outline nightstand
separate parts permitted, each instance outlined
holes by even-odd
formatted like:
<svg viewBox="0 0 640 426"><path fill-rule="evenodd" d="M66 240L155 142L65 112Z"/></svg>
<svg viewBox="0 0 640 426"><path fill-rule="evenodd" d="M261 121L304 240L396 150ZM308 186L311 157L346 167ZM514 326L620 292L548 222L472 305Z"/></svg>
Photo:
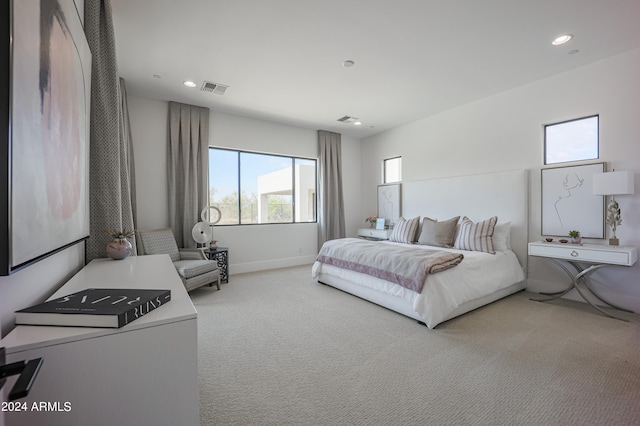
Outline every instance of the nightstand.
<svg viewBox="0 0 640 426"><path fill-rule="evenodd" d="M228 248L224 247L219 247L215 249L204 249L205 255L211 260L215 260L220 271L220 279L226 283L229 283Z"/></svg>
<svg viewBox="0 0 640 426"><path fill-rule="evenodd" d="M590 294L600 301L616 309L627 312L633 312L615 305L595 293L589 284L588 275L597 269L607 266L624 266L629 267L637 263L637 248L633 247L610 246L586 244L582 245L541 242L533 242L528 244L528 255L546 258L561 267L571 279L571 285L566 289L556 293L540 293L548 297L534 300L543 302L559 298L575 288L580 296L594 308L607 316L624 321L628 321L615 316L593 303L586 294Z"/></svg>
<svg viewBox="0 0 640 426"><path fill-rule="evenodd" d="M358 231L358 236L363 238L375 240L388 240L391 234L392 230L386 229L364 228L359 228Z"/></svg>

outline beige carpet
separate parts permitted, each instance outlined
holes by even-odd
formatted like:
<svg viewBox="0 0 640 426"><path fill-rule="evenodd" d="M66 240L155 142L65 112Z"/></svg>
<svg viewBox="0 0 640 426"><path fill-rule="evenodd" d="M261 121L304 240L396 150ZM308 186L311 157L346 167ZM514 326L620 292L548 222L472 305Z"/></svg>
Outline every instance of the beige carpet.
<svg viewBox="0 0 640 426"><path fill-rule="evenodd" d="M199 353L201 425L640 425L640 315L627 314L629 324L594 313L584 304L567 301L540 303L527 300L531 294L522 292L452 320L431 330L408 318L319 283L311 279L310 266L236 275L220 291L206 287L190 293L199 313Z"/></svg>

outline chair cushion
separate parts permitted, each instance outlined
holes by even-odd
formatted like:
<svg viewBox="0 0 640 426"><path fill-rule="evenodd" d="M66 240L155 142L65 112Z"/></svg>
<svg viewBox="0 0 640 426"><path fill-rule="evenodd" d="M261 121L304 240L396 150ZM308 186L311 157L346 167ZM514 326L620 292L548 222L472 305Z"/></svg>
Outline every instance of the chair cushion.
<svg viewBox="0 0 640 426"><path fill-rule="evenodd" d="M184 279L183 281L185 288L189 291L204 285L216 283L219 279L219 270L210 272L188 279Z"/></svg>
<svg viewBox="0 0 640 426"><path fill-rule="evenodd" d="M145 254L149 255L168 254L173 262L180 260L180 256L176 241L172 231L169 227L165 229L146 231L139 231L138 234L142 243L142 246Z"/></svg>
<svg viewBox="0 0 640 426"><path fill-rule="evenodd" d="M209 272L217 270L217 262L210 260L179 260L174 262L174 265L180 276L181 276L187 279Z"/></svg>

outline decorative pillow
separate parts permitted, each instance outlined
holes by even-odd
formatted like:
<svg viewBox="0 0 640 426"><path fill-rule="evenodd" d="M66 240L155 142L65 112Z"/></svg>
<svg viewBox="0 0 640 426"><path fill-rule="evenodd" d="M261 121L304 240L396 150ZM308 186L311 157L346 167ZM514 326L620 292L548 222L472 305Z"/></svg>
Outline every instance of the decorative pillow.
<svg viewBox="0 0 640 426"><path fill-rule="evenodd" d="M475 223L465 216L460 225L454 248L464 250L485 252L495 254L495 251L492 239L497 221L497 215L491 218L481 222Z"/></svg>
<svg viewBox="0 0 640 426"><path fill-rule="evenodd" d="M420 217L418 215L417 217L407 220L402 217L399 218L397 222L396 222L389 238L389 241L395 242L406 243L410 244L414 242L419 224Z"/></svg>
<svg viewBox="0 0 640 426"><path fill-rule="evenodd" d="M494 233L492 237L493 244L495 252L511 250L510 237L510 232L511 222L504 222L502 223L497 223L494 229Z"/></svg>
<svg viewBox="0 0 640 426"><path fill-rule="evenodd" d="M448 220L439 222L436 220L425 217L423 218L421 234L418 240L418 244L452 248L454 243L459 216L457 216Z"/></svg>

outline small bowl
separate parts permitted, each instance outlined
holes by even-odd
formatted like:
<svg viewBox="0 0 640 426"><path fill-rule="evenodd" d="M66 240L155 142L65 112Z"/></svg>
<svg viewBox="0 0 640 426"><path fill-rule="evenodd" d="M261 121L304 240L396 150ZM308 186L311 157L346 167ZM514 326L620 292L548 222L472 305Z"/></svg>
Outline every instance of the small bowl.
<svg viewBox="0 0 640 426"><path fill-rule="evenodd" d="M564 239L559 240L560 243L568 243L568 240Z"/></svg>
<svg viewBox="0 0 640 426"><path fill-rule="evenodd" d="M545 238L545 241L548 242L552 242L553 240L553 238Z"/></svg>

